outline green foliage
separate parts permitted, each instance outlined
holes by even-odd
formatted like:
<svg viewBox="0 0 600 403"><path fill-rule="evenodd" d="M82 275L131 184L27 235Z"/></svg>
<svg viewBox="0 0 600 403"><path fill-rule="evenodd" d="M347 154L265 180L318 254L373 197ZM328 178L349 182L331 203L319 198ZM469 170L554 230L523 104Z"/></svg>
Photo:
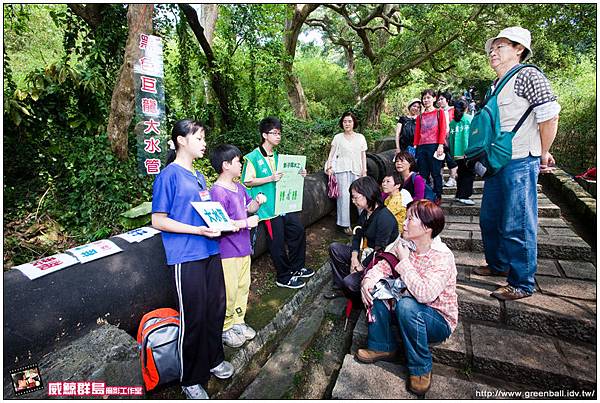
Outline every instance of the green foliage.
<svg viewBox="0 0 600 403"><path fill-rule="evenodd" d="M576 174L596 165L597 117L596 112L597 104L595 63L588 59L584 59L579 63L564 71L551 80L554 89L558 96L558 101L562 107L560 116L558 133L551 151L558 165L567 171Z"/></svg>
<svg viewBox="0 0 600 403"><path fill-rule="evenodd" d="M303 84L304 91L308 101L309 111L311 117L329 119L338 116L354 104L355 101L350 83L347 76L346 70L338 65L327 60L322 57L310 56L295 60L294 67L300 80Z"/></svg>
<svg viewBox="0 0 600 403"><path fill-rule="evenodd" d="M376 97L355 111L362 125L356 130L364 134L372 150L375 140L393 134L397 116L406 114L406 103L424 88L448 89L456 95L473 85L482 95L494 76L483 50L484 41L508 25L522 25L532 31L535 62L548 74L562 106L559 133L552 150L559 164L572 172L579 172L595 163L596 115L596 4L485 4L476 22L462 23L479 6L475 4L398 4L402 31L376 29L383 20L370 21L367 34L375 57L369 61L364 44L343 18L322 5L310 18L329 18L327 25L341 42L353 44L356 82L350 82L344 48L326 39L324 46L299 43L293 68L302 82L312 120L305 122L294 119L284 84L282 33L288 4L221 4L212 46L217 61L213 71L177 4L162 4L155 6L154 27L164 41L164 59L167 129L179 118L197 118L214 128L207 134L209 149L218 143L234 143L246 154L259 144L258 123L263 116L277 116L283 121L283 138L278 152L307 155L308 171L322 170L333 136L341 131L337 122L342 112L356 105L356 95L363 96L375 88L379 80L457 34L457 38L430 58L394 76ZM125 5L113 4L102 10L103 22L93 30L64 4L5 4L4 9L4 118L3 147L4 157L5 245L16 257L7 259L17 264L48 253L71 242L79 243L107 236L139 223L121 221L121 213L151 199L152 178L138 175L133 134L130 141L130 160L118 161L111 152L106 134L112 92L121 66L128 31ZM227 94L232 125L224 129L223 112L211 87L211 72L222 76L221 87ZM377 4L347 4L353 20L368 16ZM211 184L217 177L206 157L194 163ZM43 227L48 230L30 243L22 242L22 233ZM67 232L69 239L46 235Z"/></svg>

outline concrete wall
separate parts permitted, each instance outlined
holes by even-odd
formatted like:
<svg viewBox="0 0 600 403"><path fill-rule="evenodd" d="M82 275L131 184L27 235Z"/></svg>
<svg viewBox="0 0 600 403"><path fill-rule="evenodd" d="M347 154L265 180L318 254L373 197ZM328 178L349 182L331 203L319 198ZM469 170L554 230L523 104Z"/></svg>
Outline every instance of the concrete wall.
<svg viewBox="0 0 600 403"><path fill-rule="evenodd" d="M31 281L18 270L10 270L4 273L4 365L10 367L36 361L43 353L85 334L100 320L104 320L121 328L131 334L135 334L142 315L150 310L161 307L176 307L176 300L172 288L170 273L165 264L165 256L161 236L157 235L147 240L131 244L120 238L110 238L124 251L113 255L84 264L78 264ZM306 227L319 220L334 209L334 202L326 197L326 176L321 172L306 176L301 220ZM258 235L255 250L255 257L267 251L264 229Z"/></svg>

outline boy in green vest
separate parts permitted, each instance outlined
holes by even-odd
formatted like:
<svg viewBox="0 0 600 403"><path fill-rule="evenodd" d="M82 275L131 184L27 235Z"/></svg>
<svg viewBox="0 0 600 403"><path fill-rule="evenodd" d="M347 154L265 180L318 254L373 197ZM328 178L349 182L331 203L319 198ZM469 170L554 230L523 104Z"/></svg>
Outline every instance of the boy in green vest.
<svg viewBox="0 0 600 403"><path fill-rule="evenodd" d="M264 224L267 231L267 242L271 256L277 272L276 285L280 287L295 288L302 288L305 284L301 278L308 278L314 275L314 271L304 267L305 261L306 240L304 230L297 212L275 216L276 182L280 180L283 174L276 171L278 155L274 148L281 142L281 122L276 117L266 117L259 123L259 130L261 134L261 145L243 157L245 161L242 174L242 183L247 187L252 198L261 193L266 196L266 202L262 204L257 212L259 218ZM301 175L306 177L306 171L302 170ZM286 244L289 253L286 253Z"/></svg>

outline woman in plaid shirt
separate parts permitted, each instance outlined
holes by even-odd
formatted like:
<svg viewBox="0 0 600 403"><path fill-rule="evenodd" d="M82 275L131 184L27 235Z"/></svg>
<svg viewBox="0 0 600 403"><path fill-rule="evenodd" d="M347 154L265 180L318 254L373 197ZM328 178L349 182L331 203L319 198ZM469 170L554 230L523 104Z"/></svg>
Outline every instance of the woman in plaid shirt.
<svg viewBox="0 0 600 403"><path fill-rule="evenodd" d="M429 200L418 200L409 204L402 238L414 241L417 251L412 252L398 241L393 250L400 262L393 269L384 259L376 264L364 277L361 287L361 295L365 306L372 308L373 322L369 323L368 348L358 350L356 357L359 361L370 363L381 360L389 360L394 358L396 350L396 341L391 328L391 314L396 315L405 349L409 374L409 389L419 395L423 395L431 385L432 358L428 343L441 342L449 337L456 327L458 319L458 306L456 290L456 279L457 273L453 254L443 242L437 237L444 227L445 221L442 210ZM397 272L409 291L395 300L395 309L391 310L383 300L373 300L371 293L376 283L382 278L390 274L392 269Z"/></svg>

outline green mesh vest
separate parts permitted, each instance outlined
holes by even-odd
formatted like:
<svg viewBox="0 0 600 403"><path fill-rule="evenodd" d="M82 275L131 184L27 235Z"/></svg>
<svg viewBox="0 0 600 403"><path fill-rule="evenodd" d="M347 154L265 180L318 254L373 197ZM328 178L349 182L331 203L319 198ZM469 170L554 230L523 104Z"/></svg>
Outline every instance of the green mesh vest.
<svg viewBox="0 0 600 403"><path fill-rule="evenodd" d="M260 220L265 220L275 217L275 206L276 186L276 182L269 182L262 185L250 187L247 187L249 193L254 200L259 193L263 193L267 198L266 203L262 204L257 212ZM260 150L257 148L243 157L245 161L241 178L241 182L244 183L246 176L246 172L248 164L252 164L256 174L256 178L263 178L271 176L273 173L265 157L261 154ZM277 166L278 160L278 154L274 151L274 156L275 166Z"/></svg>

